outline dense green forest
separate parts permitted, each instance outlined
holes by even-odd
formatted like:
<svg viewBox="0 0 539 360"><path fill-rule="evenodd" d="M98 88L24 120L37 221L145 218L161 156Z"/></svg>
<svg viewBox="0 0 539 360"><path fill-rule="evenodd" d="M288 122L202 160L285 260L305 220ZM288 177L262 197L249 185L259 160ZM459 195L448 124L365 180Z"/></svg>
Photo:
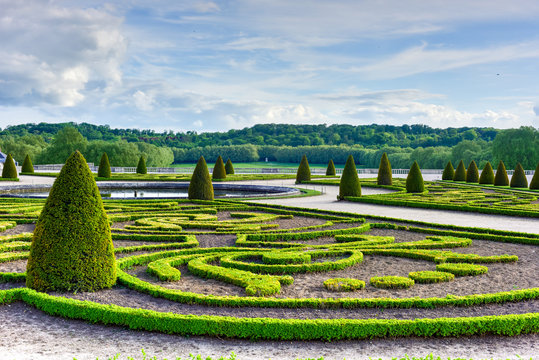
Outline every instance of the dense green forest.
<svg viewBox="0 0 539 360"><path fill-rule="evenodd" d="M491 128L457 128L437 129L422 125L405 125L401 126L383 125L311 125L259 124L249 128L224 132L197 133L193 131L175 133L171 131L159 133L152 130L118 129L84 123L67 123L55 124L42 123L9 126L0 132L0 147L3 152L11 153L20 163L28 153L35 164L63 163L72 150L79 149L89 162L97 163L103 152L107 152L112 166L135 166L141 153L146 156L148 166L167 166L173 163L195 163L202 154L210 163L220 155L235 162L247 162L264 160L299 163L302 155L306 154L310 162L323 164L333 159L336 164L344 164L350 153L361 167L377 167L382 153L387 152L393 168L409 168L412 161L417 161L422 168L443 168L449 159L455 164L462 159L467 164L474 159L480 167L487 161L494 163L502 159L509 168L513 168L518 161L527 169L534 169L539 161L539 131L532 127L503 130Z"/></svg>

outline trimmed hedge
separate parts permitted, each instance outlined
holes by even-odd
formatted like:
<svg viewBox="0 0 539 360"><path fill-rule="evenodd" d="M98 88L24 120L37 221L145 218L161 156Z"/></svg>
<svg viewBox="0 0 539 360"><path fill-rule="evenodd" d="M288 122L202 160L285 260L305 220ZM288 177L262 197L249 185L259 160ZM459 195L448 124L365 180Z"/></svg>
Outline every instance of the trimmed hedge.
<svg viewBox="0 0 539 360"><path fill-rule="evenodd" d="M370 284L375 287L379 288L390 289L407 289L414 285L414 280L409 278L398 276L385 276L381 277L370 277Z"/></svg>
<svg viewBox="0 0 539 360"><path fill-rule="evenodd" d="M466 182L469 183L478 183L479 181L479 172L476 164L474 160L472 160L469 165L466 174Z"/></svg>
<svg viewBox="0 0 539 360"><path fill-rule="evenodd" d="M444 169L442 176L442 180L453 180L455 171L451 162L452 161L449 161Z"/></svg>
<svg viewBox="0 0 539 360"><path fill-rule="evenodd" d="M101 178L110 178L111 176L111 169L109 160L108 155L104 152L100 160L99 166L98 168L98 172L97 176Z"/></svg>
<svg viewBox="0 0 539 360"><path fill-rule="evenodd" d="M509 180L505 166L502 160L500 160L497 169L495 176L494 183L495 186L509 186Z"/></svg>
<svg viewBox="0 0 539 360"><path fill-rule="evenodd" d="M539 188L539 161L538 163L531 181L530 184L529 188L533 190L538 190Z"/></svg>
<svg viewBox="0 0 539 360"><path fill-rule="evenodd" d="M143 155L141 155L138 162L136 169L136 173L139 174L147 174L147 170L146 163L145 159Z"/></svg>
<svg viewBox="0 0 539 360"><path fill-rule="evenodd" d="M363 289L365 286L365 282L361 280L357 279L345 278L332 278L324 281L323 286L329 291L345 292L359 290Z"/></svg>
<svg viewBox="0 0 539 360"><path fill-rule="evenodd" d="M334 176L336 175L336 171L333 160L331 158L328 163L328 165L326 171L326 176Z"/></svg>
<svg viewBox="0 0 539 360"><path fill-rule="evenodd" d="M214 166L212 174L212 180L220 180L225 179L227 174L223 160L221 156L219 155Z"/></svg>
<svg viewBox="0 0 539 360"><path fill-rule="evenodd" d="M491 162L487 162L484 167L481 173L479 180L479 184L487 184L491 185L494 184L494 174L493 169L490 163Z"/></svg>
<svg viewBox="0 0 539 360"><path fill-rule="evenodd" d="M445 263L436 265L436 270L451 273L457 276L474 276L484 274L488 272L488 268L485 266L473 264L463 263Z"/></svg>
<svg viewBox="0 0 539 360"><path fill-rule="evenodd" d="M344 200L348 196L358 197L361 196L361 186L357 172L353 156L349 155L345 164L340 181L339 187L339 191L338 200Z"/></svg>
<svg viewBox="0 0 539 360"><path fill-rule="evenodd" d="M462 160L461 159L456 169L453 177L453 181L465 181L466 179L466 169Z"/></svg>
<svg viewBox="0 0 539 360"><path fill-rule="evenodd" d="M16 166L13 158L11 154L8 154L3 167L2 174L2 178L11 179L17 179L18 177Z"/></svg>
<svg viewBox="0 0 539 360"><path fill-rule="evenodd" d="M201 156L198 161L194 171L192 175L188 190L188 198L191 200L195 199L202 200L214 200L214 191L207 165L203 156Z"/></svg>
<svg viewBox="0 0 539 360"><path fill-rule="evenodd" d="M516 167L510 181L510 187L523 188L527 188L528 184L526 176L523 168L521 164L517 163Z"/></svg>
<svg viewBox="0 0 539 360"><path fill-rule="evenodd" d="M300 184L304 181L310 181L311 179L311 174L310 169L306 155L304 154L302 157L300 164L297 170L296 179L296 184Z"/></svg>
<svg viewBox="0 0 539 360"><path fill-rule="evenodd" d="M409 277L417 283L427 284L452 281L454 279L455 275L451 273L447 272L437 271L419 271L417 272L410 272Z"/></svg>
<svg viewBox="0 0 539 360"><path fill-rule="evenodd" d="M380 162L377 178L377 184L380 185L392 185L392 169L387 155L385 151L382 155Z"/></svg>
<svg viewBox="0 0 539 360"><path fill-rule="evenodd" d="M298 252L293 253L287 252L271 252L262 254L262 263L269 265L275 265L298 264L309 264L311 261L311 255L306 253Z"/></svg>
<svg viewBox="0 0 539 360"><path fill-rule="evenodd" d="M415 160L410 170L406 180L406 191L409 193L422 193L424 190L424 183L422 175L419 166Z"/></svg>
<svg viewBox="0 0 539 360"><path fill-rule="evenodd" d="M21 173L33 174L34 172L34 168L31 160L28 154L27 154L23 162L21 170Z"/></svg>
<svg viewBox="0 0 539 360"><path fill-rule="evenodd" d="M235 174L235 171L232 163L230 159L228 159L225 165L225 171L227 175L231 175Z"/></svg>

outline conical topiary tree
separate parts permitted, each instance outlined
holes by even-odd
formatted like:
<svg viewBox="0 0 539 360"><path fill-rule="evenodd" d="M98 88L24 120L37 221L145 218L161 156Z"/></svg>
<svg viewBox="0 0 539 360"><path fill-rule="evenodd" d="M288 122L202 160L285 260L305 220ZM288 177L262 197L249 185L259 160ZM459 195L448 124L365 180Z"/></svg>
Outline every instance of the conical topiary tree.
<svg viewBox="0 0 539 360"><path fill-rule="evenodd" d="M214 166L212 175L212 179L215 180L225 179L226 177L226 171L224 163L222 157L219 155Z"/></svg>
<svg viewBox="0 0 539 360"><path fill-rule="evenodd" d="M466 174L466 182L469 183L478 183L479 179L479 171L476 164L474 160L472 160L469 165Z"/></svg>
<svg viewBox="0 0 539 360"><path fill-rule="evenodd" d="M420 193L424 191L424 183L420 168L417 162L415 160L411 167L408 175L406 181L406 188L408 193Z"/></svg>
<svg viewBox="0 0 539 360"><path fill-rule="evenodd" d="M521 164L517 163L516 167L510 181L510 187L523 188L528 188L528 182L523 168Z"/></svg>
<svg viewBox="0 0 539 360"><path fill-rule="evenodd" d="M18 177L16 166L13 158L11 154L8 154L6 158L2 172L2 178L17 179Z"/></svg>
<svg viewBox="0 0 539 360"><path fill-rule="evenodd" d="M32 174L34 173L34 168L31 160L28 154L27 154L23 162L21 170L21 173Z"/></svg>
<svg viewBox="0 0 539 360"><path fill-rule="evenodd" d="M494 180L494 185L497 186L508 186L509 184L509 180L505 166L502 160L501 159L498 165Z"/></svg>
<svg viewBox="0 0 539 360"><path fill-rule="evenodd" d="M530 183L529 189L536 190L534 189L539 189L539 162L538 162L534 175Z"/></svg>
<svg viewBox="0 0 539 360"><path fill-rule="evenodd" d="M494 174L493 169L490 163L491 162L487 162L484 167L481 173L479 180L479 184L488 184L492 185L494 182Z"/></svg>
<svg viewBox="0 0 539 360"><path fill-rule="evenodd" d="M101 157L98 169L98 177L103 178L110 178L111 176L111 169L109 159L107 154L103 153L102 157Z"/></svg>
<svg viewBox="0 0 539 360"><path fill-rule="evenodd" d="M361 196L361 186L357 172L354 160L352 155L349 155L343 170L340 182L338 200L343 200L347 196Z"/></svg>
<svg viewBox="0 0 539 360"><path fill-rule="evenodd" d="M188 199L209 200L214 200L214 192L212 183L206 162L203 156L201 156L198 161L194 171L192 175L188 190Z"/></svg>
<svg viewBox="0 0 539 360"><path fill-rule="evenodd" d="M326 171L326 176L334 176L336 175L336 171L334 163L332 159L330 159L328 163L328 165Z"/></svg>
<svg viewBox="0 0 539 360"><path fill-rule="evenodd" d="M299 166L297 171L296 180L296 184L298 184L304 181L310 181L311 179L311 174L310 169L306 155L303 155Z"/></svg>
<svg viewBox="0 0 539 360"><path fill-rule="evenodd" d="M26 286L39 291L94 291L113 286L116 281L116 271L114 251L109 223L97 185L85 159L80 152L76 151L68 158L52 188L35 227L27 265Z"/></svg>
<svg viewBox="0 0 539 360"><path fill-rule="evenodd" d="M235 174L235 171L232 163L230 159L228 159L225 165L225 170L227 175Z"/></svg>
<svg viewBox="0 0 539 360"><path fill-rule="evenodd" d="M139 161L137 165L136 172L138 174L147 174L147 170L145 158L142 154L139 159Z"/></svg>
<svg viewBox="0 0 539 360"><path fill-rule="evenodd" d="M466 169L462 160L461 159L455 171L453 178L454 181L465 181L466 179Z"/></svg>
<svg viewBox="0 0 539 360"><path fill-rule="evenodd" d="M386 153L384 152L382 155L379 166L378 174L377 179L377 184L380 185L392 185L392 172L391 165L388 158Z"/></svg>
<svg viewBox="0 0 539 360"><path fill-rule="evenodd" d="M448 162L445 168L444 169L442 176L442 180L453 180L455 171L451 161L448 161Z"/></svg>

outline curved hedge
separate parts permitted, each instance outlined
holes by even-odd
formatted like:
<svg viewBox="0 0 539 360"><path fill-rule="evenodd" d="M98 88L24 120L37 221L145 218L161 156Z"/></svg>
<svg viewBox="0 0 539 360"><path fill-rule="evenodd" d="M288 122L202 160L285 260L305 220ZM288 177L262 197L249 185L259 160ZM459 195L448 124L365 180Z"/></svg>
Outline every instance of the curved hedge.
<svg viewBox="0 0 539 360"><path fill-rule="evenodd" d="M370 277L370 284L375 287L379 288L388 289L407 289L414 285L414 280L406 277L396 276L384 276L380 277Z"/></svg>
<svg viewBox="0 0 539 360"><path fill-rule="evenodd" d="M479 172L476 164L474 160L472 160L469 165L466 174L466 182L469 183L478 183L479 179Z"/></svg>
<svg viewBox="0 0 539 360"><path fill-rule="evenodd" d="M25 173L32 174L34 173L34 168L31 160L29 155L27 154L23 162L21 170L21 173Z"/></svg>
<svg viewBox="0 0 539 360"><path fill-rule="evenodd" d="M466 169L464 165L463 160L460 160L456 169L453 177L453 181L466 181Z"/></svg>
<svg viewBox="0 0 539 360"><path fill-rule="evenodd" d="M510 181L510 187L521 188L527 188L528 184L526 176L523 168L521 164L517 163L516 167Z"/></svg>
<svg viewBox="0 0 539 360"><path fill-rule="evenodd" d="M384 152L382 155L380 162L377 179L377 184L380 185L392 185L392 169L387 154Z"/></svg>
<svg viewBox="0 0 539 360"><path fill-rule="evenodd" d="M406 191L409 193L420 193L424 191L424 183L422 175L419 166L415 160L410 170L406 180Z"/></svg>
<svg viewBox="0 0 539 360"><path fill-rule="evenodd" d="M454 279L455 275L451 273L447 272L439 271L420 271L416 272L410 272L409 277L417 283L426 284L444 282L450 281Z"/></svg>
<svg viewBox="0 0 539 360"><path fill-rule="evenodd" d="M361 186L357 172L354 160L352 155L349 155L342 173L339 186L339 192L338 199L343 201L345 197L350 196L358 197L361 196Z"/></svg>
<svg viewBox="0 0 539 360"><path fill-rule="evenodd" d="M490 184L490 185L494 184L494 174L493 169L490 163L491 162L487 162L484 167L481 173L479 180L479 184Z"/></svg>
<svg viewBox="0 0 539 360"><path fill-rule="evenodd" d="M205 160L203 156L201 156L198 161L193 173L188 189L188 199L209 200L214 200L214 193L213 186Z"/></svg>
<svg viewBox="0 0 539 360"><path fill-rule="evenodd" d="M444 169L442 176L442 180L453 180L455 171L451 162L449 160L445 168Z"/></svg>
<svg viewBox="0 0 539 360"><path fill-rule="evenodd" d="M310 169L306 155L303 155L299 166L297 170L296 179L296 184L300 184L304 181L310 181L311 179L311 174Z"/></svg>
<svg viewBox="0 0 539 360"><path fill-rule="evenodd" d="M330 159L328 163L328 165L326 171L326 176L335 176L336 174L336 169L334 165L334 163L332 159Z"/></svg>
<svg viewBox="0 0 539 360"><path fill-rule="evenodd" d="M488 272L488 267L480 265L475 264L461 263L444 263L436 265L436 270L451 273L457 276L474 276L484 274Z"/></svg>
<svg viewBox="0 0 539 360"><path fill-rule="evenodd" d="M361 280L357 279L345 278L330 278L323 282L324 287L329 291L335 291L340 292L360 290L365 287L365 282Z"/></svg>
<svg viewBox="0 0 539 360"><path fill-rule="evenodd" d="M111 169L109 160L108 155L104 152L100 160L99 166L98 169L98 174L97 176L101 178L110 178L111 176Z"/></svg>
<svg viewBox="0 0 539 360"><path fill-rule="evenodd" d="M509 180L505 166L502 160L501 159L498 165L494 180L494 185L497 186L509 186Z"/></svg>

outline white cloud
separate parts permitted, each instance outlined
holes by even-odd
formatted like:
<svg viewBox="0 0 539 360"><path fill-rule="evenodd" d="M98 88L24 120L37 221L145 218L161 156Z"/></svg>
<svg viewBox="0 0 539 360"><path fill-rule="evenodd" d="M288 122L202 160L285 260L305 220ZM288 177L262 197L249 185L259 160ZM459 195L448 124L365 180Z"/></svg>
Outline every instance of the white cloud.
<svg viewBox="0 0 539 360"><path fill-rule="evenodd" d="M153 96L147 94L139 90L133 94L134 102L136 107L141 110L148 111L153 110L154 99Z"/></svg>

